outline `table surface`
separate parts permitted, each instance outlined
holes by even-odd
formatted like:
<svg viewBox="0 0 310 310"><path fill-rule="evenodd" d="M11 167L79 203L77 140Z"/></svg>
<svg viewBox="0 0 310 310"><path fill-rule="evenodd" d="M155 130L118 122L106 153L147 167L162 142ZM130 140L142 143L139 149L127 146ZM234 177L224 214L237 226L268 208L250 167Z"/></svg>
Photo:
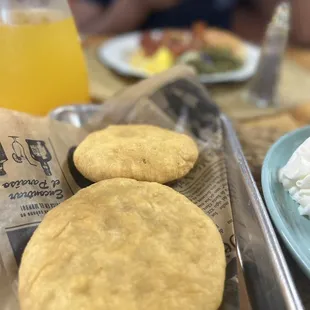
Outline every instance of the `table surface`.
<svg viewBox="0 0 310 310"><path fill-rule="evenodd" d="M262 162L269 147L281 136L287 132L306 125L310 123L310 50L299 48L290 47L286 55L282 73L285 77L283 84L280 90L283 100L289 97L289 101L294 104L285 106L279 109L267 110L263 110L243 104L237 104L240 100L240 93L246 88L246 84L238 85L228 85L211 87L211 93L214 99L225 113L232 118L246 157L259 188L260 188L260 178ZM95 101L102 102L123 89L137 82L137 79L133 79L121 77L102 65L97 58L97 46L107 39L99 36L86 39L83 43L89 70L91 94ZM250 309L247 300L246 294L242 284L240 288L241 300L241 310ZM293 276L303 277L298 270L293 272ZM303 283L309 283L306 278ZM291 267L293 263L289 263Z"/></svg>

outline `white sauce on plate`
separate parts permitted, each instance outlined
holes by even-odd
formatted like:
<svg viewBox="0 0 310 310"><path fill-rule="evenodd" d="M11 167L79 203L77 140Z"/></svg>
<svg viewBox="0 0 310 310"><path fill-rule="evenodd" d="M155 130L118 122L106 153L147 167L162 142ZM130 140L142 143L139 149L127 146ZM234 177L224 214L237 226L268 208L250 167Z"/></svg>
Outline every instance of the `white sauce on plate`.
<svg viewBox="0 0 310 310"><path fill-rule="evenodd" d="M279 172L279 180L283 185L285 189L289 192L293 200L294 200L301 206L298 208L300 215L306 215L310 216L310 138L308 138L303 144L298 147L291 157L287 163Z"/></svg>

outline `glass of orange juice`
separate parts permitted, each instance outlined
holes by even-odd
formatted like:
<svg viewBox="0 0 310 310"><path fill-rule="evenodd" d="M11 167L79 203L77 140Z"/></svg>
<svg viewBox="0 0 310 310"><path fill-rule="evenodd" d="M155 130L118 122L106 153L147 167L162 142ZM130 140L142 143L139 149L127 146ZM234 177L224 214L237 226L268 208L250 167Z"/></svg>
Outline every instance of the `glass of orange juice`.
<svg viewBox="0 0 310 310"><path fill-rule="evenodd" d="M89 101L89 96L87 72L79 37L68 5L66 0L0 0L0 107L16 110L38 115L45 115L51 110L59 106L74 103L84 103Z"/></svg>

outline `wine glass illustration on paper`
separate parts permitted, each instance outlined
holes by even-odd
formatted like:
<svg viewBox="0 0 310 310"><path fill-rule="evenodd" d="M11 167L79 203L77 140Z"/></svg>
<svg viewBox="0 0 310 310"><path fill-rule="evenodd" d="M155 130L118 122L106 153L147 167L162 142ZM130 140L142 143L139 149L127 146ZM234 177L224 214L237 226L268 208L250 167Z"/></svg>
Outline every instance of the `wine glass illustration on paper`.
<svg viewBox="0 0 310 310"><path fill-rule="evenodd" d="M0 144L0 176L2 176L6 175L6 171L4 169L4 164L8 159L3 147L1 143Z"/></svg>
<svg viewBox="0 0 310 310"><path fill-rule="evenodd" d="M13 151L12 156L13 160L17 163L23 163L23 161L27 161L30 165L35 166L37 165L35 164L30 162L30 161L26 153L23 145L17 140L20 137L16 136L8 136L13 139L12 146Z"/></svg>
<svg viewBox="0 0 310 310"><path fill-rule="evenodd" d="M45 174L46 175L51 177L52 173L48 163L52 158L51 154L48 149L45 142L41 140L34 140L26 139L26 141L28 145L31 156L34 160L39 162Z"/></svg>

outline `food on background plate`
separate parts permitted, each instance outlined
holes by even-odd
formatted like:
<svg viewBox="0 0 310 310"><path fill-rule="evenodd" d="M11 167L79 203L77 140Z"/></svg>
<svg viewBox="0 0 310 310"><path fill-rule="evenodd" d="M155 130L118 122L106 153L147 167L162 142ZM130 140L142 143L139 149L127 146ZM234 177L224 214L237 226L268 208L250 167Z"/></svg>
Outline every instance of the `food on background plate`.
<svg viewBox="0 0 310 310"><path fill-rule="evenodd" d="M298 209L300 214L310 216L310 137L306 141L297 148L287 163L284 167L280 169L279 174L279 181L283 184L284 188L288 191L294 201L295 200L300 206Z"/></svg>
<svg viewBox="0 0 310 310"><path fill-rule="evenodd" d="M130 62L134 67L141 69L149 74L153 74L161 72L168 69L172 66L179 63L188 64L195 68L199 74L205 74L231 71L238 69L243 65L244 59L244 45L242 41L231 33L223 30L208 27L203 23L200 22L193 25L192 30L164 30L160 33L144 32L141 37L140 48L131 55Z"/></svg>
<svg viewBox="0 0 310 310"><path fill-rule="evenodd" d="M154 74L162 72L172 67L175 63L174 58L169 49L163 47L159 49L150 57L145 57L143 50L139 50L131 56L131 63L134 67L141 68L151 74Z"/></svg>
<svg viewBox="0 0 310 310"><path fill-rule="evenodd" d="M44 310L48 309L67 310L102 310L106 309L123 310L136 310L140 309L159 310L163 309L176 310L201 309L218 310L222 299L226 265L223 242L215 224L203 211L182 195L168 187L157 183L141 182L129 179L113 179L99 182L81 191L49 212L34 233L24 252L19 273L19 296L22 310Z"/></svg>
<svg viewBox="0 0 310 310"><path fill-rule="evenodd" d="M187 174L193 167L198 157L198 149L196 143L187 135L150 125L115 125L110 126L103 130L92 133L78 146L74 153L74 163L83 176L92 181L97 181L119 177L130 178L142 181L148 181L162 183L166 183L180 178Z"/></svg>
<svg viewBox="0 0 310 310"><path fill-rule="evenodd" d="M243 63L241 59L235 56L233 52L228 48L207 48L200 51L194 51L188 52L183 55L179 58L178 63L182 64L181 63L189 65L195 69L198 74L208 74L215 73L232 71L237 69L241 67Z"/></svg>

